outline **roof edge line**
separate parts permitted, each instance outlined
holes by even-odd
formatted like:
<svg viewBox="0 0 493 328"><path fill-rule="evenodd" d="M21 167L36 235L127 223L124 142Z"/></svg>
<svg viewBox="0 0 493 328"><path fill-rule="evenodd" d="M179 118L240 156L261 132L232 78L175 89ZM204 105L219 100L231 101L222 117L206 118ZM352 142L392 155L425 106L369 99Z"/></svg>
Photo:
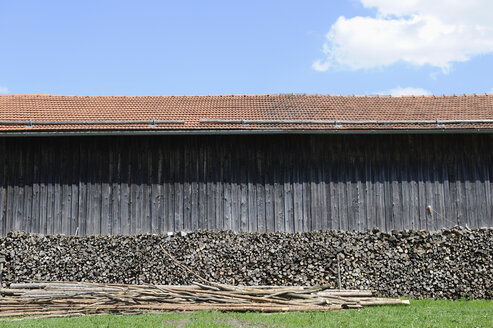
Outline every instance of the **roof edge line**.
<svg viewBox="0 0 493 328"><path fill-rule="evenodd" d="M110 130L96 131L92 130L86 131L44 131L0 132L0 137L40 137L73 136L112 136L151 135L234 135L279 134L303 134L307 135L334 134L350 134L355 135L362 134L380 134L384 135L401 134L493 134L493 128L483 129L476 128L472 129L406 129L384 130L375 129L357 130L353 129L325 130L278 130L274 129L258 130L170 130Z"/></svg>

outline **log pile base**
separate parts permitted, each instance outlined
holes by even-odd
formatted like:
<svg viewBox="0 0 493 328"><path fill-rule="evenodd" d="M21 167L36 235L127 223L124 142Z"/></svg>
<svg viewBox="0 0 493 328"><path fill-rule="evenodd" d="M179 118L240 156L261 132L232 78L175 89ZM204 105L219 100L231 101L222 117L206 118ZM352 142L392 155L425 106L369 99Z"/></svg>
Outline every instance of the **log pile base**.
<svg viewBox="0 0 493 328"><path fill-rule="evenodd" d="M135 285L69 282L33 282L29 283L12 283L6 288L0 289L0 318L62 317L106 314L110 313L129 314L170 311L187 311L208 310L245 312L249 311L264 312L323 311L350 309L358 309L366 306L385 305L407 305L409 301L397 299L379 298L374 297L372 291L364 290L352 290L330 289L326 287L289 287L261 286L251 287L216 284L211 285L200 283L188 286L150 285Z"/></svg>

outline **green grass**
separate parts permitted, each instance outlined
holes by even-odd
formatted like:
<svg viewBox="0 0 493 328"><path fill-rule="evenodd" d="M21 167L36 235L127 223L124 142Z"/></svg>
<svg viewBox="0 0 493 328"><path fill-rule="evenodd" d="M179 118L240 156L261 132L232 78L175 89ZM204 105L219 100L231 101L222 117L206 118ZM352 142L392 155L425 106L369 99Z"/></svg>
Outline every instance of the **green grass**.
<svg viewBox="0 0 493 328"><path fill-rule="evenodd" d="M475 300L476 301L421 300L411 301L411 306L392 306L365 308L358 311L352 310L336 312L284 313L269 314L255 313L222 313L211 311L187 313L169 313L120 316L118 315L90 316L75 318L33 319L18 321L0 321L0 327L145 327L488 327L493 328L493 301Z"/></svg>

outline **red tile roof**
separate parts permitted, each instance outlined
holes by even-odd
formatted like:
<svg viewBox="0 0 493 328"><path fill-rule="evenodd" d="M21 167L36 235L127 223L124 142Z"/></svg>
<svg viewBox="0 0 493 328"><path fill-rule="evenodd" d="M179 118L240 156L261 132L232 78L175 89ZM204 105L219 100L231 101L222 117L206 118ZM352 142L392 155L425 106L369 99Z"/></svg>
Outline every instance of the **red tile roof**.
<svg viewBox="0 0 493 328"><path fill-rule="evenodd" d="M204 130L222 130L226 131L239 130L301 131L374 130L468 130L472 131L493 129L493 95L411 96L398 97L380 96L348 96L281 94L276 95L178 96L68 96L46 95L0 95L0 132L83 131L116 130L120 131L141 130L193 131Z"/></svg>

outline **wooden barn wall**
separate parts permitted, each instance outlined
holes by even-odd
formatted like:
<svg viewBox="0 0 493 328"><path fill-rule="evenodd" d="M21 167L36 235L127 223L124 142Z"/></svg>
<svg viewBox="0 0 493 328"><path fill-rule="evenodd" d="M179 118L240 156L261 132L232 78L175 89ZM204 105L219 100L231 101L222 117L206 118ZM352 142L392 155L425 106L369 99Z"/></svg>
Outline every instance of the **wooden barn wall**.
<svg viewBox="0 0 493 328"><path fill-rule="evenodd" d="M437 229L458 224L472 227L493 226L493 140L492 135L271 135L258 136L167 136L0 138L0 235L19 230L48 234L130 234L202 229L231 229L237 231L306 231L324 229L346 229L363 230L377 226L383 230L400 229Z"/></svg>

